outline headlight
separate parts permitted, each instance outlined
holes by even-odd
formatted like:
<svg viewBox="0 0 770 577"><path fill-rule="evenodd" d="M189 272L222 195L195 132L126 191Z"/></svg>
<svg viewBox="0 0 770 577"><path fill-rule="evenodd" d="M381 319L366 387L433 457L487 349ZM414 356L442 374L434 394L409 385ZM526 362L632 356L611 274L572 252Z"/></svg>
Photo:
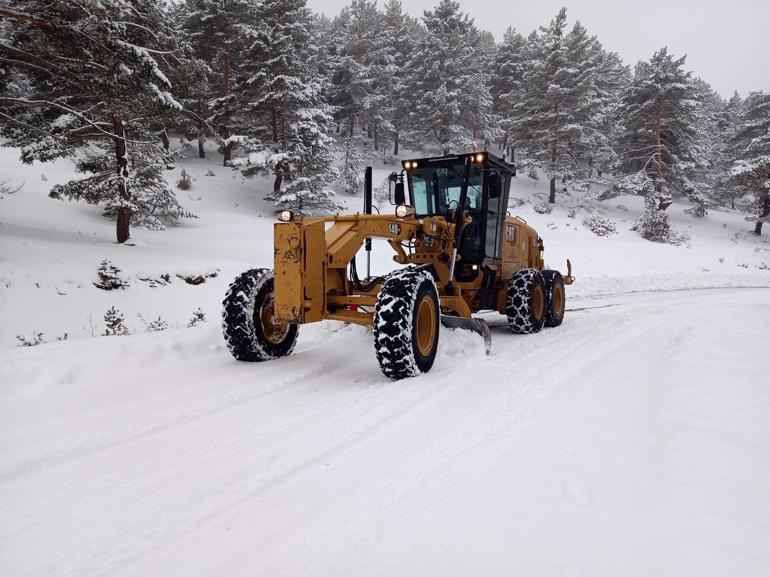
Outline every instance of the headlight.
<svg viewBox="0 0 770 577"><path fill-rule="evenodd" d="M401 218L405 218L413 214L414 214L414 210L411 206L407 205L397 205L395 209L395 213L397 217Z"/></svg>
<svg viewBox="0 0 770 577"><path fill-rule="evenodd" d="M277 217L279 221L284 222L289 222L292 220L293 216L292 212L289 210L282 210L277 213Z"/></svg>

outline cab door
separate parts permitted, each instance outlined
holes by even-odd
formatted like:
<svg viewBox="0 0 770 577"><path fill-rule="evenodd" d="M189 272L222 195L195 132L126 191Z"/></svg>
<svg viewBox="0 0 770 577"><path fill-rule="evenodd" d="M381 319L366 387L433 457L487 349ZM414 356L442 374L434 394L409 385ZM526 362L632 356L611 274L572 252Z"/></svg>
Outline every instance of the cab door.
<svg viewBox="0 0 770 577"><path fill-rule="evenodd" d="M484 230L484 245L485 261L498 261L501 257L501 234L505 197L504 191L508 184L505 180L510 178L499 170L492 168L486 172L486 193L484 212L485 219Z"/></svg>

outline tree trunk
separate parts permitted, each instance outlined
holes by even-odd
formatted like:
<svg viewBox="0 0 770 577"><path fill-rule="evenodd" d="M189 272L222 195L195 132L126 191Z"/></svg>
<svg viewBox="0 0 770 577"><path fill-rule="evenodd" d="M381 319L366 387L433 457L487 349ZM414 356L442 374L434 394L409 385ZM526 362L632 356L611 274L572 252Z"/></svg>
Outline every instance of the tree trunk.
<svg viewBox="0 0 770 577"><path fill-rule="evenodd" d="M231 62L230 55L226 50L223 55L223 96L225 97L230 94L230 74Z"/></svg>
<svg viewBox="0 0 770 577"><path fill-rule="evenodd" d="M763 195L762 204L762 211L760 215L760 219L766 218L770 216L770 192L765 191ZM761 235L763 222L762 220L758 220L755 226L754 233L757 235Z"/></svg>
<svg viewBox="0 0 770 577"><path fill-rule="evenodd" d="M168 154L170 153L170 143L167 132L166 128L164 127L159 134L165 153Z"/></svg>
<svg viewBox="0 0 770 577"><path fill-rule="evenodd" d="M223 55L223 97L229 96L230 90L231 58L229 52L225 51ZM231 160L232 148L232 143L226 143L223 148L223 166L228 166ZM221 135L224 140L228 139L231 135L227 121L230 118L226 118L225 123L222 128Z"/></svg>
<svg viewBox="0 0 770 577"><path fill-rule="evenodd" d="M271 110L271 118L272 140L276 144L278 141L278 113L276 107L272 105Z"/></svg>
<svg viewBox="0 0 770 577"><path fill-rule="evenodd" d="M555 170L555 164L558 158L557 145L558 142L555 133L551 146L551 159L552 165L551 170L552 174ZM555 204L556 192L556 181L555 176L550 179L550 186L549 203ZM558 99L554 104L555 119L554 120L554 133L558 129L559 121L559 104Z"/></svg>
<svg viewBox="0 0 770 577"><path fill-rule="evenodd" d="M663 184L662 163L661 127L662 121L662 102L658 99L656 106L656 115L655 134L656 146L654 155L656 166L656 181L655 188L657 192L661 192Z"/></svg>
<svg viewBox="0 0 770 577"><path fill-rule="evenodd" d="M113 118L113 127L116 163L118 178L118 193L122 201L126 202L130 201L130 191L128 187L127 180L129 175L127 154L124 125L121 117L114 113ZM123 243L130 239L130 224L131 212L129 208L122 206L118 208L117 215L116 234L118 243Z"/></svg>
<svg viewBox="0 0 770 577"><path fill-rule="evenodd" d="M275 173L275 178L273 186L273 192L277 194L280 192L281 187L283 179L283 174L280 169L276 168Z"/></svg>
<svg viewBox="0 0 770 577"><path fill-rule="evenodd" d="M393 154L397 156L399 153L399 132L397 129L394 134L394 147Z"/></svg>

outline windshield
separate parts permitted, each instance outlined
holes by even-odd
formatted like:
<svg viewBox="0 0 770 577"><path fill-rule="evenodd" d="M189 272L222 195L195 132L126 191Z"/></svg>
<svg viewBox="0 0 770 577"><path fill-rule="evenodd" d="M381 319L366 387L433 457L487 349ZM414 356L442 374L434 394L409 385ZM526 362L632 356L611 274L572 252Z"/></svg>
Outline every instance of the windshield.
<svg viewBox="0 0 770 577"><path fill-rule="evenodd" d="M411 170L409 176L413 203L417 217L440 215L449 216L451 210L457 208L461 192L464 169L463 165L444 167L428 167ZM482 175L479 166L471 167L467 196L466 209L473 212L481 209L482 197Z"/></svg>

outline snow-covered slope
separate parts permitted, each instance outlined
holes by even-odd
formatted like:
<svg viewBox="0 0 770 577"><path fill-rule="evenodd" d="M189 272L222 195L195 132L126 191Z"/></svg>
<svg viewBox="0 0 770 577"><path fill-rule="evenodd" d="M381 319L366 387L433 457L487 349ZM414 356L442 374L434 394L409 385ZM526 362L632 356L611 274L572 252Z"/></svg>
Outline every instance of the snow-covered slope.
<svg viewBox="0 0 770 577"><path fill-rule="evenodd" d="M47 192L53 184L73 177L71 165L65 161L50 165L20 166L16 150L0 148L0 179L24 185L22 192L0 198L0 348L17 345L16 336L42 331L47 342L67 334L70 340L104 332L103 314L113 305L124 314L129 328L137 333L145 330L139 314L148 319L161 316L173 326L184 326L199 306L212 318L218 317L222 294L234 276L254 266L272 267L272 205L262 199L271 182L264 180L246 180L219 164L220 156L213 151L208 159L186 158L168 176L173 182L183 168L195 178L191 190L177 192L182 204L201 218L182 221L180 226L164 231L133 230L134 247L115 244L114 223L102 217L99 207L48 199ZM684 214L685 205L676 204L670 208L674 228L693 237L686 247L649 243L630 230L642 207L642 198L623 197L595 205L594 214L602 214L617 224L618 234L598 238L582 224L588 213L583 209L570 219L570 208L580 203L582 194L560 194L559 204L551 214L537 214L532 207L546 199L547 183L521 176L513 182L512 195L526 203L510 210L531 222L545 239L547 263L563 270L570 257L579 282L569 291L573 295L608 294L621 291L723 286L770 286L770 242L747 232L750 227L735 211L714 210L703 220ZM107 292L94 287L100 262L107 258L121 269L131 288ZM374 243L374 272L383 273L393 268L391 248L384 241ZM218 274L197 287L186 284L179 276ZM361 198L343 196L352 210L360 210ZM170 285L157 285L139 279L158 279L169 274ZM375 184L385 178L389 167L375 169Z"/></svg>
<svg viewBox="0 0 770 577"><path fill-rule="evenodd" d="M369 330L328 322L302 327L295 355L269 363L236 363L224 348L217 321L222 294L231 277L247 268L272 264L272 220L261 193L268 182L240 180L213 160L180 162L197 180L180 197L200 218L164 232L134 231L135 246L114 245L114 227L94 207L50 201L44 194L52 183L72 177L70 165L19 167L13 151L0 148L0 180L27 181L22 191L0 202L0 574L24 576L215 575L273 576L460 575L767 575L770 565L770 364L765 351L770 315L770 254L767 239L744 234L747 224L733 211L714 211L700 221L672 206L674 227L691 235L689 247L651 244L629 230L640 207L637 198L620 198L591 208L617 223L618 234L599 238L581 224L587 213L567 214L580 197L563 195L551 215L533 212L546 187L520 176L513 191L526 204L511 210L532 222L545 238L547 261L561 269L568 256L576 268L564 326L528 336L511 335L493 314L493 352L488 358L477 334L443 329L436 364L430 374L394 383L382 376L374 357ZM97 265L106 257L123 269L128 289L105 292L94 287ZM90 338L104 330L102 315L113 304L125 314L133 336ZM68 341L14 349L15 335L41 331L49 342L68 332ZM137 314L169 320L171 330L146 335ZM201 306L210 322L184 329L194 309ZM379 245L374 270L388 271L390 254ZM175 276L217 272L197 287ZM164 274L173 280L164 287L141 281Z"/></svg>

